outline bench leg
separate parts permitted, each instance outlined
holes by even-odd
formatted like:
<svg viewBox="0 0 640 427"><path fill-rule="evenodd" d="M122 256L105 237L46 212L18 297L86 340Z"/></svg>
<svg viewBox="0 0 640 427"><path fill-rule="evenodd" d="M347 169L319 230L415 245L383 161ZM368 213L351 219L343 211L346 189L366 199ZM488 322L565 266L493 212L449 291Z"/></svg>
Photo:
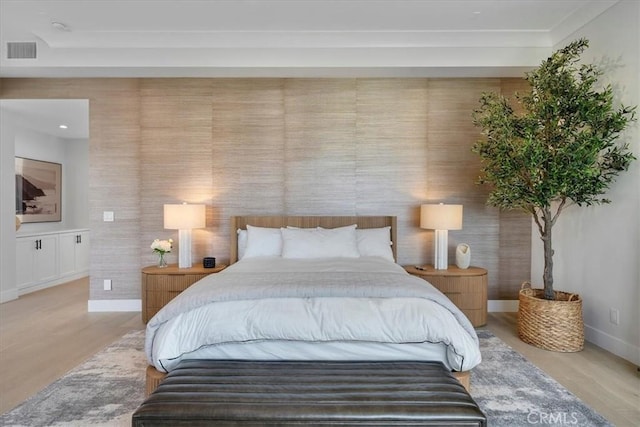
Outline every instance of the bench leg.
<svg viewBox="0 0 640 427"><path fill-rule="evenodd" d="M149 365L146 370L146 395L147 397L156 389L159 384L165 377L168 374L157 370L154 366Z"/></svg>
<svg viewBox="0 0 640 427"><path fill-rule="evenodd" d="M454 377L462 384L468 393L470 393L470 371L463 371L461 372L453 372Z"/></svg>

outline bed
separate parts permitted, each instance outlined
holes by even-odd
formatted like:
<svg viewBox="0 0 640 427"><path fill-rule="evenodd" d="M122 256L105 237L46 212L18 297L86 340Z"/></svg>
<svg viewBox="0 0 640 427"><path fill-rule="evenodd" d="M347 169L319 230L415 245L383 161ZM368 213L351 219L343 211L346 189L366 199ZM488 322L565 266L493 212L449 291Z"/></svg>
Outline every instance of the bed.
<svg viewBox="0 0 640 427"><path fill-rule="evenodd" d="M147 371L147 392L151 392L166 373L172 370L184 359L194 360L329 361L378 361L401 360L441 361L468 388L468 372L481 361L476 332L466 317L442 294L423 280L410 275L396 263L396 218L391 216L359 217L245 216L231 218L232 231L230 266L222 272L207 277L194 284L159 311L147 324L145 350L150 366Z"/></svg>

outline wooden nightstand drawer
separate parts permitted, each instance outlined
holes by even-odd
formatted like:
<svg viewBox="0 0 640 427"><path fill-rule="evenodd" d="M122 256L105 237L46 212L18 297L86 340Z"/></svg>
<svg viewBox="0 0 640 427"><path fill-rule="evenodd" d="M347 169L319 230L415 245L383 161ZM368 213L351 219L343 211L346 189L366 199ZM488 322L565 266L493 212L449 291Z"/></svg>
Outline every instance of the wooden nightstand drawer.
<svg viewBox="0 0 640 427"><path fill-rule="evenodd" d="M184 275L150 275L146 276L146 286L147 292L176 292L178 293L183 291L191 285L201 279L207 276L209 274L188 274Z"/></svg>
<svg viewBox="0 0 640 427"><path fill-rule="evenodd" d="M148 307L152 307L161 308L178 295L183 291L176 290L167 290L163 291L147 291L146 296L146 302Z"/></svg>
<svg viewBox="0 0 640 427"><path fill-rule="evenodd" d="M204 268L200 266L188 268L180 269L175 265L171 265L165 268L160 268L153 266L142 269L142 320L145 323L170 301L190 286L201 279L209 275L223 270L226 266L222 265L212 268Z"/></svg>
<svg viewBox="0 0 640 427"><path fill-rule="evenodd" d="M482 283L483 279L481 276L467 277L427 277L421 276L426 280L433 284L443 293L460 294L470 294L482 293ZM487 278L485 274L483 278Z"/></svg>
<svg viewBox="0 0 640 427"><path fill-rule="evenodd" d="M481 294L476 294L456 292L443 292L457 307L463 310L477 309L479 310L483 308L483 302Z"/></svg>
<svg viewBox="0 0 640 427"><path fill-rule="evenodd" d="M486 324L487 313L486 309L464 309L463 312L469 320L474 327L482 326Z"/></svg>
<svg viewBox="0 0 640 427"><path fill-rule="evenodd" d="M405 266L405 270L411 274L426 280L448 297L469 319L474 327L486 325L487 309L487 301L488 275L486 270L478 267L471 267L467 269L460 269L454 266L450 266L447 270L436 270L431 266L427 266L422 271L412 266Z"/></svg>

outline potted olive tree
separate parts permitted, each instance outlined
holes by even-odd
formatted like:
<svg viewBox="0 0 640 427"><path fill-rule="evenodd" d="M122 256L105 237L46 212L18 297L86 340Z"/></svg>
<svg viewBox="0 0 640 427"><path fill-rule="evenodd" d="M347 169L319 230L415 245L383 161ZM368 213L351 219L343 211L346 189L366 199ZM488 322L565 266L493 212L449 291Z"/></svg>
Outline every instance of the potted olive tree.
<svg viewBox="0 0 640 427"><path fill-rule="evenodd" d="M519 209L530 213L539 231L544 250L543 289L533 289L524 283L519 297L518 330L521 340L542 348L558 351L578 351L583 348L584 336L582 317L582 302L579 296L553 290L553 262L552 229L560 214L570 205L586 206L611 202L603 196L620 172L627 170L634 157L626 145L617 141L618 136L635 117L635 107L614 107L612 87L596 85L604 70L595 65L578 65L581 53L588 47L588 40L580 39L555 52L536 69L525 75L530 87L527 92L515 96L516 107L500 94L486 93L481 96L480 105L473 115L474 124L482 129L483 137L472 149L480 156L482 163L480 182L490 184L492 188L487 204L504 209Z"/></svg>

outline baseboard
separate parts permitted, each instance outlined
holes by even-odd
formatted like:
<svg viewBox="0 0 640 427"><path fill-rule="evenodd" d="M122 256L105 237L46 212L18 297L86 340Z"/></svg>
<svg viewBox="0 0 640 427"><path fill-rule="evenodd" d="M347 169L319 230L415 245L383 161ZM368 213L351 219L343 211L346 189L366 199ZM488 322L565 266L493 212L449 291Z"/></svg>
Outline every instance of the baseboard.
<svg viewBox="0 0 640 427"><path fill-rule="evenodd" d="M22 287L17 290L18 296L20 296L52 287L88 276L88 271L84 271L68 275L63 277L59 277L49 281L36 283L32 285Z"/></svg>
<svg viewBox="0 0 640 427"><path fill-rule="evenodd" d="M88 269L86 270L80 271L60 277L61 282L64 283L79 279L85 277L89 276L89 271Z"/></svg>
<svg viewBox="0 0 640 427"><path fill-rule="evenodd" d="M0 293L0 303L2 303L18 299L19 295L18 294L18 290L14 288L14 289L9 290L1 292Z"/></svg>
<svg viewBox="0 0 640 427"><path fill-rule="evenodd" d="M518 300L489 300L487 308L488 308L488 312L518 312L518 304L519 304Z"/></svg>
<svg viewBox="0 0 640 427"><path fill-rule="evenodd" d="M636 365L640 366L640 346L636 346L604 332L585 324L584 326L585 336L585 340ZM518 300L488 300L488 312L518 312Z"/></svg>
<svg viewBox="0 0 640 427"><path fill-rule="evenodd" d="M88 300L88 312L141 312L142 303L141 299L116 299L112 300Z"/></svg>
<svg viewBox="0 0 640 427"><path fill-rule="evenodd" d="M618 356L640 367L640 346L636 346L604 332L592 327L586 325L584 326L585 336L585 340Z"/></svg>

